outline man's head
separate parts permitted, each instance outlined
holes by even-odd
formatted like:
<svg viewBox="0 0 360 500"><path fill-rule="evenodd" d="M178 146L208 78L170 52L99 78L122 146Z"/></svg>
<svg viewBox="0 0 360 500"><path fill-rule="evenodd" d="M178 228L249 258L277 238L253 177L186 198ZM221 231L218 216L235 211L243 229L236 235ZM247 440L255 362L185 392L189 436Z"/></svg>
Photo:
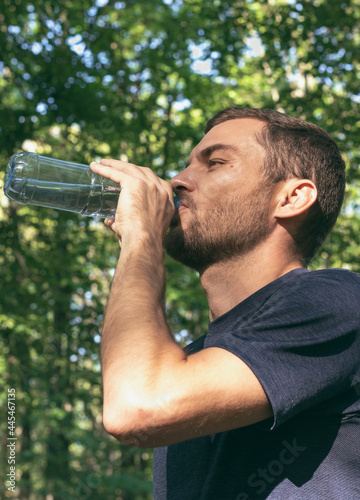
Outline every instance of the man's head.
<svg viewBox="0 0 360 500"><path fill-rule="evenodd" d="M272 110L246 109L231 107L220 112L207 123L204 138L194 150L187 169L172 180L175 191L195 209L197 198L191 196L193 191L200 191L205 186L212 187L213 192L208 192L208 196L213 203L206 213L201 211L200 204L195 211L197 217L191 221L191 229L187 231L185 213L180 227L172 228L166 240L166 248L172 256L191 266L199 269L200 260L209 256L206 266L218 260L247 252L267 237L273 229L269 217L272 195L276 187L293 179L305 179L316 188L317 194L303 214L286 227L293 241L293 250L305 264L310 261L334 225L343 201L345 182L345 167L337 146L327 133L317 126ZM201 169L201 164L219 159L220 163L215 173ZM225 199L218 203L221 198L221 182L233 174L233 190L224 182ZM234 151L216 151L216 146L221 144L234 147ZM200 251L206 241L211 245ZM216 228L214 215L221 226ZM211 184L211 177L217 182Z"/></svg>

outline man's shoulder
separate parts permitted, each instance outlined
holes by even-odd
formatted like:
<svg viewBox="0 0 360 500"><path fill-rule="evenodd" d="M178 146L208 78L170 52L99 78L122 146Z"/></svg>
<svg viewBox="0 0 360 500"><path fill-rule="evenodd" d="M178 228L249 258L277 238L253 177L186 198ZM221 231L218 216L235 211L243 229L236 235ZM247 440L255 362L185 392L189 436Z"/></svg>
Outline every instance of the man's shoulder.
<svg viewBox="0 0 360 500"><path fill-rule="evenodd" d="M334 268L309 271L301 273L288 282L286 287L284 287L278 292L283 296L285 300L296 301L307 304L311 307L317 307L321 305L327 307L342 308L344 312L352 310L360 312L360 275L350 270ZM273 300L277 299L274 295Z"/></svg>
<svg viewBox="0 0 360 500"><path fill-rule="evenodd" d="M307 277L313 279L320 279L333 280L341 282L354 282L358 284L360 283L360 274L350 270L341 268L325 268L327 269L311 270L307 273L303 273L302 277Z"/></svg>
<svg viewBox="0 0 360 500"><path fill-rule="evenodd" d="M303 284L305 286L310 286L317 289L326 289L330 292L337 292L340 290L352 290L356 293L360 294L360 275L350 270L337 268L330 268L328 269L323 269L310 271L299 276L299 285Z"/></svg>

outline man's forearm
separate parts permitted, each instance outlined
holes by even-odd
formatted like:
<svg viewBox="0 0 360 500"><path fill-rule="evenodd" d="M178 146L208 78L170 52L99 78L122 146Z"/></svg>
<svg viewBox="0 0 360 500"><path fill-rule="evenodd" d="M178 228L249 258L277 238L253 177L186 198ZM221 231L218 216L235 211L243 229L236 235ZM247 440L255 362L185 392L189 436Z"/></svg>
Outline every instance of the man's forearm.
<svg viewBox="0 0 360 500"><path fill-rule="evenodd" d="M176 345L170 334L166 319L164 307L165 274L163 262L163 250L161 244L157 245L152 241L145 241L133 247L122 250L115 274L105 319L102 337L101 354L104 394L104 421L108 414L110 419L115 418L114 413L122 414L132 407L145 408L153 403L151 399L160 397L156 392L157 380L170 364L186 359L182 349Z"/></svg>

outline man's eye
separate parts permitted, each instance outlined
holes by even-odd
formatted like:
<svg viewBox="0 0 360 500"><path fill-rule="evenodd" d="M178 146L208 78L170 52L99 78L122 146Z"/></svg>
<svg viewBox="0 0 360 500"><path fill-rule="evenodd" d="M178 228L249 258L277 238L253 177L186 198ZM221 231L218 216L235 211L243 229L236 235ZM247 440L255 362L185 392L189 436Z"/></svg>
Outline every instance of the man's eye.
<svg viewBox="0 0 360 500"><path fill-rule="evenodd" d="M221 165L223 162L219 160L213 159L215 160L209 160L208 162L209 166L215 166L219 164Z"/></svg>

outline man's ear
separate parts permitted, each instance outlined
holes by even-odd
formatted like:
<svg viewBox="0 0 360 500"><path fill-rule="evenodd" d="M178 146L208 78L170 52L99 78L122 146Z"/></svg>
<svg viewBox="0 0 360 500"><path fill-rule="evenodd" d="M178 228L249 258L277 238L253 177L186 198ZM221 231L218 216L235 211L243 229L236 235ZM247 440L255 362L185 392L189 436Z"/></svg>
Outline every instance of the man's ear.
<svg viewBox="0 0 360 500"><path fill-rule="evenodd" d="M317 198L317 189L315 185L311 180L305 179L291 179L284 182L277 195L277 203L274 215L277 218L290 218L302 214L310 208L315 202Z"/></svg>

